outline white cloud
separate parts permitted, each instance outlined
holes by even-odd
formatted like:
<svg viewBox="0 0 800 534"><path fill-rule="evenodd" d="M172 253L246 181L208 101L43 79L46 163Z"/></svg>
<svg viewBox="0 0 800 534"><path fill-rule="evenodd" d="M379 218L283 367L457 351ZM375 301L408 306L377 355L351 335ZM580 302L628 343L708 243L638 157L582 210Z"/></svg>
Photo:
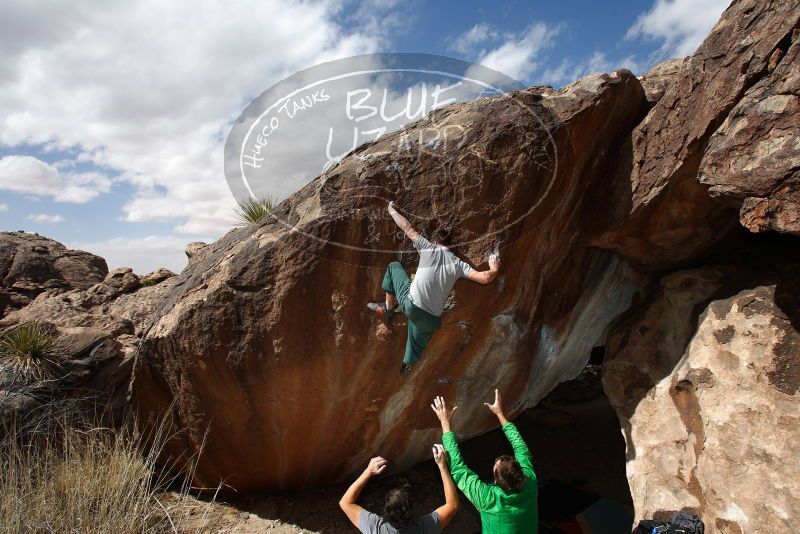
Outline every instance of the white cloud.
<svg viewBox="0 0 800 534"><path fill-rule="evenodd" d="M631 55L619 60L610 60L604 52L596 51L582 61L574 61L569 58L564 59L557 67L544 70L541 79L544 83L552 84L558 86L575 81L580 78L591 74L608 72L622 68L630 70L637 75L642 73L643 65Z"/></svg>
<svg viewBox="0 0 800 534"><path fill-rule="evenodd" d="M659 59L691 55L703 41L730 3L730 0L657 0L652 8L638 17L636 21L627 31L626 39L641 37L657 40L664 40L659 50Z"/></svg>
<svg viewBox="0 0 800 534"><path fill-rule="evenodd" d="M229 228L233 203L223 175L223 144L230 124L251 99L277 80L319 62L378 50L383 36L361 29L348 33L334 21L343 8L340 1L295 2L286 0L216 2L212 0L149 1L125 3L90 1L61 6L55 5L43 17L41 8L25 1L4 6L0 30L0 145L42 144L50 149L75 151L74 161L85 161L120 172L113 180L130 183L136 192L123 207L127 221L172 221L177 231L214 236ZM110 182L96 174L63 172L37 159L24 156L6 156L0 187L72 202L85 201L108 190ZM393 6L392 0L382 0L381 5Z"/></svg>
<svg viewBox="0 0 800 534"><path fill-rule="evenodd" d="M532 23L525 31L518 34L510 34L505 37L505 42L494 48L480 53L478 60L481 64L521 81L529 79L533 72L539 67L541 60L538 56L541 51L553 45L555 37L562 31L562 26L551 26L543 22Z"/></svg>
<svg viewBox="0 0 800 534"><path fill-rule="evenodd" d="M358 26L361 33L368 35L382 35L385 40L387 35L399 32L405 32L412 26L416 19L416 14L419 10L420 0L360 0L357 8L350 18L351 22Z"/></svg>
<svg viewBox="0 0 800 534"><path fill-rule="evenodd" d="M4 203L0 203L0 212L4 212L8 211L8 205Z"/></svg>
<svg viewBox="0 0 800 534"><path fill-rule="evenodd" d="M169 235L163 236L154 235L140 238L129 238L119 237L101 241L87 242L71 242L66 245L74 249L84 250L105 258L110 269L122 267L131 267L138 275L146 274L160 267L165 267L179 274L186 265L187 259L184 251L187 243L187 238ZM209 237L196 240L211 241Z"/></svg>
<svg viewBox="0 0 800 534"><path fill-rule="evenodd" d="M29 214L26 219L33 222L45 224L53 224L63 222L65 219L61 216L57 214L50 215L48 214Z"/></svg>
<svg viewBox="0 0 800 534"><path fill-rule="evenodd" d="M452 39L449 45L449 49L463 55L470 56L476 53L476 49L488 41L496 40L499 36L499 32L486 23L478 23L470 29Z"/></svg>
<svg viewBox="0 0 800 534"><path fill-rule="evenodd" d="M51 197L57 201L77 203L84 203L110 190L111 180L99 173L85 172L62 171L55 166L30 156L7 156L0 159L0 189L40 196Z"/></svg>
<svg viewBox="0 0 800 534"><path fill-rule="evenodd" d="M601 52L595 51L590 57L581 62L575 62L566 57L556 68L546 69L541 79L546 83L559 84L565 82L571 82L579 78L588 74L607 71L611 66L605 54Z"/></svg>

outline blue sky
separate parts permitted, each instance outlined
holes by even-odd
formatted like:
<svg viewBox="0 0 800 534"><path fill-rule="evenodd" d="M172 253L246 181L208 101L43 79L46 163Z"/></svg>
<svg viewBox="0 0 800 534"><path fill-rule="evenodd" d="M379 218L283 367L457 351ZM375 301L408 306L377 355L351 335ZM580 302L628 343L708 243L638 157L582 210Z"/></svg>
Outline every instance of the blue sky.
<svg viewBox="0 0 800 534"><path fill-rule="evenodd" d="M583 75L625 67L640 75L660 60L692 54L728 4L727 0L563 1L558 2L393 0L292 2L281 0L219 2L179 0L166 4L152 0L123 4L97 0L33 3L20 0L0 0L0 187L0 229L36 232L106 257L111 267L131 266L141 274L163 265L179 271L185 263L183 248L187 242L215 239L232 227L233 201L222 172L224 139L233 120L252 98L280 79L319 62L368 52L421 52L441 54L486 64L527 84L565 85Z"/></svg>

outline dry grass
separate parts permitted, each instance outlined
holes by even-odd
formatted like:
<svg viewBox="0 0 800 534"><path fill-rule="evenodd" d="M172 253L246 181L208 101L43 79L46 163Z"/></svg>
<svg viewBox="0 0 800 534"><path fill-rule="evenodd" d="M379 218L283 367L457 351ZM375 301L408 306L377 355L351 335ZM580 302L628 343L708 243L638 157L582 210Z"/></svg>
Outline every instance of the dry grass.
<svg viewBox="0 0 800 534"><path fill-rule="evenodd" d="M150 532L179 532L179 527L191 514L194 525L204 525L193 530L205 531L204 510L209 504L191 498L189 485L171 473L170 466L159 466L157 460L161 449L170 436L162 424L148 436L132 429L115 430L78 421L73 417L62 417L57 424L42 424L33 432L8 433L0 447L0 533L75 533L120 534ZM194 462L189 461L189 469L193 468Z"/></svg>

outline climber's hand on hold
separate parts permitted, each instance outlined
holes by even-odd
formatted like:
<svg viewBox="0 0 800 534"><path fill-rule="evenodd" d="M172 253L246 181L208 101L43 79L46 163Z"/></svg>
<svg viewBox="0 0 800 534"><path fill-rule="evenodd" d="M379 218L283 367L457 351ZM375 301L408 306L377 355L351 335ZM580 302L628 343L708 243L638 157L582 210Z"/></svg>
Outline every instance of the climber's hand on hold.
<svg viewBox="0 0 800 534"><path fill-rule="evenodd" d="M489 255L488 263L490 271L498 272L500 266L500 260L498 254L493 253Z"/></svg>
<svg viewBox="0 0 800 534"><path fill-rule="evenodd" d="M366 469L365 468L365 473L371 476L379 475L384 472L388 464L387 460L381 457L373 457L370 461Z"/></svg>
<svg viewBox="0 0 800 534"><path fill-rule="evenodd" d="M394 202L390 201L388 205L388 213L397 225L412 241L416 239L417 233L408 220L396 210Z"/></svg>
<svg viewBox="0 0 800 534"><path fill-rule="evenodd" d="M499 389L495 389L495 399L493 404L485 403L484 404L489 410L497 416L500 421L501 425L505 425L508 422L504 414L502 406L502 401Z"/></svg>
<svg viewBox="0 0 800 534"><path fill-rule="evenodd" d="M472 281L483 285L491 283L497 277L500 266L500 259L499 252L495 249L493 252L489 253L488 258L489 269L484 271L479 271L474 269L465 277Z"/></svg>
<svg viewBox="0 0 800 534"><path fill-rule="evenodd" d="M443 397L436 396L431 406L441 424L443 433L449 432L451 430L450 425L450 420L453 414L457 409L457 407L453 407L452 409L448 409L445 401Z"/></svg>

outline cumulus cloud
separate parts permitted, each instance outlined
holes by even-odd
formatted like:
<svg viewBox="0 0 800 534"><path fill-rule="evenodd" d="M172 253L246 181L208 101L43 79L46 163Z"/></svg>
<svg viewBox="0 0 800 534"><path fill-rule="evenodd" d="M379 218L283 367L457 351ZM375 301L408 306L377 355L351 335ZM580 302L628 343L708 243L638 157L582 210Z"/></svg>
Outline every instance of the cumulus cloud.
<svg viewBox="0 0 800 534"><path fill-rule="evenodd" d="M0 159L0 189L37 196L50 197L58 201L76 203L84 203L110 190L111 180L105 175L94 172L84 172L62 171L56 165L52 165L31 156L7 156Z"/></svg>
<svg viewBox="0 0 800 534"><path fill-rule="evenodd" d="M246 104L268 86L291 73L323 61L378 50L381 37L359 30L348 32L334 21L343 8L340 1L296 2L281 0L217 2L213 0L123 3L92 1L50 6L45 17L38 5L18 1L4 7L0 28L0 143L9 147L34 145L75 154L72 163L85 162L115 171L114 180L130 184L136 192L124 206L124 220L171 222L177 231L201 235L218 234L229 227L233 202L223 176L223 145L229 126ZM4 158L1 188L72 202L83 202L107 191L110 182L97 174L64 172L35 158L18 155Z"/></svg>
<svg viewBox="0 0 800 534"><path fill-rule="evenodd" d="M65 219L61 216L57 214L29 214L26 219L33 222L45 224L53 224L63 222Z"/></svg>
<svg viewBox="0 0 800 534"><path fill-rule="evenodd" d="M106 240L89 242L71 242L67 244L70 248L88 251L105 258L110 269L122 267L130 267L138 274L146 274L160 267L165 267L177 273L181 272L186 265L187 259L184 251L187 243L186 238L172 235L153 235L148 237L134 238L119 237ZM206 237L195 240L209 241L211 238Z"/></svg>
<svg viewBox="0 0 800 534"><path fill-rule="evenodd" d="M657 0L652 8L638 17L636 21L628 30L626 34L626 39L631 39L639 37L664 41L658 52L659 60L671 57L680 57L691 55L703 41L730 3L730 0Z"/></svg>
<svg viewBox="0 0 800 534"><path fill-rule="evenodd" d="M552 46L556 37L562 30L561 26L552 26L542 22L537 22L530 25L521 33L507 35L503 43L495 48L482 52L478 58L480 63L518 80L527 80L540 65L542 60L539 55L543 50Z"/></svg>
<svg viewBox="0 0 800 534"><path fill-rule="evenodd" d="M488 67L520 81L527 81L543 61L539 56L543 50L552 46L556 37L563 29L561 25L552 25L542 22L533 22L522 32L502 32L485 23L480 23L450 40L448 48L452 51L468 57Z"/></svg>

